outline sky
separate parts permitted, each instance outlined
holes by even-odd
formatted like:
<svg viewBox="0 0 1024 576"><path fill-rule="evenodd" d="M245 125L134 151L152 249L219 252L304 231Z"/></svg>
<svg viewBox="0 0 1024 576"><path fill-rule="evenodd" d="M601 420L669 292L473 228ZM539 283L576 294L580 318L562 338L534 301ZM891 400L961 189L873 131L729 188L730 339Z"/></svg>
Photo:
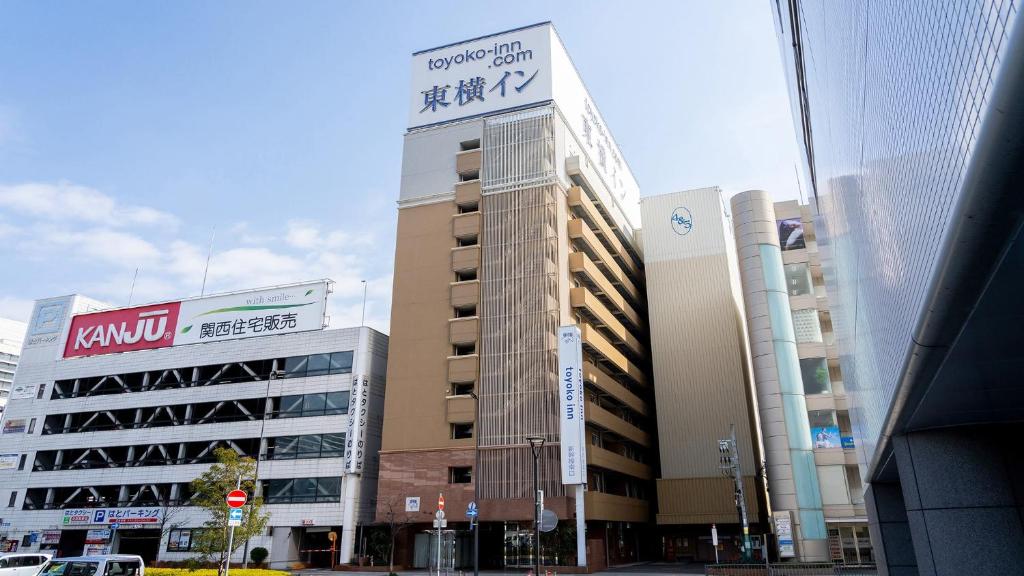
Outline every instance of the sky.
<svg viewBox="0 0 1024 576"><path fill-rule="evenodd" d="M199 295L212 239L206 294L328 277L336 281L329 305L332 327L359 325L366 279L366 323L388 333L395 227L412 52L543 21L552 20L645 196L718 184L727 196L753 187L768 190L779 200L798 198L796 145L769 1L613 1L423 2L322 2L190 1L176 2L11 0L0 3L0 257L5 275L0 287L0 316L27 321L34 299L78 292L119 306Z"/></svg>

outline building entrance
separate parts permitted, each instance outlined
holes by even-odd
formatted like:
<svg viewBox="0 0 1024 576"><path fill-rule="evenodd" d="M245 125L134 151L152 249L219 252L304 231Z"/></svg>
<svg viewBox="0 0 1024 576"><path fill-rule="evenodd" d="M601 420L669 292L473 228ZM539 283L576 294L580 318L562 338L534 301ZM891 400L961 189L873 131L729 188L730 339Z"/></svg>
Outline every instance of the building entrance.
<svg viewBox="0 0 1024 576"><path fill-rule="evenodd" d="M158 558L161 530L147 529L126 529L117 531L115 554L129 554L141 556L147 564L154 562Z"/></svg>
<svg viewBox="0 0 1024 576"><path fill-rule="evenodd" d="M59 542L57 548L57 557L79 556L83 554L85 545L87 530L62 530Z"/></svg>

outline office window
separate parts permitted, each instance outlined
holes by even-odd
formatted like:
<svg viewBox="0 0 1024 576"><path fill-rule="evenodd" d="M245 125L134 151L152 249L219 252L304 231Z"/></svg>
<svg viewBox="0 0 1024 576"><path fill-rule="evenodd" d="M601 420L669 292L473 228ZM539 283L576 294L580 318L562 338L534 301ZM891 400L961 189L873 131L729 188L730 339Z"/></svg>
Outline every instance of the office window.
<svg viewBox="0 0 1024 576"><path fill-rule="evenodd" d="M323 477L318 478L276 479L265 482L265 503L272 504L308 502L339 502L341 481L340 477Z"/></svg>
<svg viewBox="0 0 1024 576"><path fill-rule="evenodd" d="M343 352L335 352L330 355L330 374L348 373L351 372L353 360L353 351L345 351Z"/></svg>
<svg viewBox="0 0 1024 576"><path fill-rule="evenodd" d="M331 358L331 354L314 354L309 356L307 364L307 376L316 376L328 374L330 370Z"/></svg>
<svg viewBox="0 0 1024 576"><path fill-rule="evenodd" d="M449 484L467 484L472 482L472 468L467 466L468 467L449 467Z"/></svg>
<svg viewBox="0 0 1024 576"><path fill-rule="evenodd" d="M815 394L824 394L832 392L831 386L830 375L826 358L820 357L814 358L804 358L799 360L803 384L804 393L808 395Z"/></svg>
<svg viewBox="0 0 1024 576"><path fill-rule="evenodd" d="M480 149L481 143L480 139L472 139L460 143L460 151L468 151L473 150Z"/></svg>
<svg viewBox="0 0 1024 576"><path fill-rule="evenodd" d="M20 457L18 466L17 470L24 470L25 464L26 464L27 456L26 454L22 454Z"/></svg>
<svg viewBox="0 0 1024 576"><path fill-rule="evenodd" d="M471 355L476 353L476 348L475 344L461 344L453 346L453 356L460 356Z"/></svg>
<svg viewBox="0 0 1024 576"><path fill-rule="evenodd" d="M808 417L811 435L814 448L839 448L841 445L840 435L834 410L817 410L808 412Z"/></svg>
<svg viewBox="0 0 1024 576"><path fill-rule="evenodd" d="M348 413L350 393L342 391L343 392L330 392L326 394L325 410L323 414L327 415L344 414Z"/></svg>
<svg viewBox="0 0 1024 576"><path fill-rule="evenodd" d="M786 264L784 267L787 288L790 296L797 296L810 294L812 291L812 279L809 267L807 263Z"/></svg>
<svg viewBox="0 0 1024 576"><path fill-rule="evenodd" d="M463 182L477 180L479 179L479 170L472 171L459 174L459 179Z"/></svg>
<svg viewBox="0 0 1024 576"><path fill-rule="evenodd" d="M476 246L479 242L478 235L468 236L470 237L457 238L457 247L463 247Z"/></svg>
<svg viewBox="0 0 1024 576"><path fill-rule="evenodd" d="M451 425L451 439L464 439L473 437L473 423L455 423Z"/></svg>
<svg viewBox="0 0 1024 576"><path fill-rule="evenodd" d="M468 270L460 271L456 272L456 281L459 282L468 281L477 279L477 272L474 268L474 270Z"/></svg>
<svg viewBox="0 0 1024 576"><path fill-rule="evenodd" d="M796 342L799 343L818 343L822 342L822 332L817 309L792 310L792 317Z"/></svg>
<svg viewBox="0 0 1024 576"><path fill-rule="evenodd" d="M349 401L349 393L345 391L300 395L289 395L280 397L277 418L287 418L343 414L348 413Z"/></svg>
<svg viewBox="0 0 1024 576"><path fill-rule="evenodd" d="M42 399L44 396L46 385L41 383L38 387L36 399Z"/></svg>
<svg viewBox="0 0 1024 576"><path fill-rule="evenodd" d="M201 529L197 528L185 528L181 529L170 529L167 547L167 551L176 552L186 552L191 550L199 536Z"/></svg>
<svg viewBox="0 0 1024 576"><path fill-rule="evenodd" d="M472 317L477 315L477 309L475 305L460 307L455 308L455 317L458 318L468 317Z"/></svg>
<svg viewBox="0 0 1024 576"><path fill-rule="evenodd" d="M17 495L17 491L12 491L10 495L9 500L8 507L14 507L16 502Z"/></svg>
<svg viewBox="0 0 1024 576"><path fill-rule="evenodd" d="M451 384L451 393L453 396L470 395L474 390L475 384L472 382L456 382Z"/></svg>
<svg viewBox="0 0 1024 576"><path fill-rule="evenodd" d="M33 434L37 419L35 418L31 418L29 422L29 425L27 431L28 434Z"/></svg>

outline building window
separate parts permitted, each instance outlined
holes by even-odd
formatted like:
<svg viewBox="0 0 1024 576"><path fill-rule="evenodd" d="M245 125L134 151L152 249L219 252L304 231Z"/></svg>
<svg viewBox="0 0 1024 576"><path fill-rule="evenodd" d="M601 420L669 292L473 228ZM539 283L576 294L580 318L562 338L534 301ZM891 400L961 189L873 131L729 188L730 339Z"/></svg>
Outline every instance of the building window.
<svg viewBox="0 0 1024 576"><path fill-rule="evenodd" d="M448 482L451 484L467 484L472 482L472 468L467 466L465 467L449 467L449 478Z"/></svg>
<svg viewBox="0 0 1024 576"><path fill-rule="evenodd" d="M470 204L458 205L458 214L473 213L479 211L479 203L474 203Z"/></svg>
<svg viewBox="0 0 1024 576"><path fill-rule="evenodd" d="M479 138L477 139L468 140L460 143L460 151L468 151L480 149L481 142Z"/></svg>
<svg viewBox="0 0 1024 576"><path fill-rule="evenodd" d="M198 528L186 528L182 529L170 529L167 546L167 551L172 552L184 552L191 551L195 543L199 536L202 529Z"/></svg>
<svg viewBox="0 0 1024 576"><path fill-rule="evenodd" d="M294 436L285 436L269 439L268 454L269 458L273 460L341 457L344 451L345 433L334 433Z"/></svg>
<svg viewBox="0 0 1024 576"><path fill-rule="evenodd" d="M353 351L338 352L291 357L279 361L279 367L283 366L283 378L291 378L315 376L331 374L351 373L353 358Z"/></svg>
<svg viewBox="0 0 1024 576"><path fill-rule="evenodd" d="M35 418L31 418L29 422L29 425L27 430L27 434L33 434L37 419Z"/></svg>
<svg viewBox="0 0 1024 576"><path fill-rule="evenodd" d="M838 425L841 437L841 444L844 449L854 449L855 445L849 413L847 410L839 410L837 413L837 417Z"/></svg>
<svg viewBox="0 0 1024 576"><path fill-rule="evenodd" d="M462 356L471 355L476 353L476 347L474 342L470 344L461 344L453 345L453 356Z"/></svg>
<svg viewBox="0 0 1024 576"><path fill-rule="evenodd" d="M459 307L455 307L455 318L473 317L477 315L477 309L475 305Z"/></svg>
<svg viewBox="0 0 1024 576"><path fill-rule="evenodd" d="M455 382L451 384L451 395L456 396L467 396L473 393L475 386L474 382Z"/></svg>
<svg viewBox="0 0 1024 576"><path fill-rule="evenodd" d="M804 391L805 395L822 394L832 393L829 371L826 358L820 357L814 358L804 358L799 360L800 365Z"/></svg>
<svg viewBox="0 0 1024 576"><path fill-rule="evenodd" d="M291 503L340 502L341 477L322 477L320 478L303 478L270 480L265 483L265 503L270 504Z"/></svg>
<svg viewBox="0 0 1024 576"><path fill-rule="evenodd" d="M841 444L840 434L834 410L816 410L808 412L808 417L811 435L814 448L839 448Z"/></svg>
<svg viewBox="0 0 1024 576"><path fill-rule="evenodd" d="M798 296L810 294L812 291L812 279L808 264L804 263L797 263L795 264L789 264L784 266L787 288L790 296Z"/></svg>
<svg viewBox="0 0 1024 576"><path fill-rule="evenodd" d="M38 387L36 399L42 399L44 396L46 385L41 383Z"/></svg>
<svg viewBox="0 0 1024 576"><path fill-rule="evenodd" d="M859 470L857 465L846 465L845 468L847 483L852 504L864 504L863 486L860 475Z"/></svg>
<svg viewBox="0 0 1024 576"><path fill-rule="evenodd" d="M349 406L349 392L329 392L327 393L282 396L279 400L278 418L287 418L313 416L347 414Z"/></svg>
<svg viewBox="0 0 1024 576"><path fill-rule="evenodd" d="M822 342L822 332L817 309L792 310L792 316L795 336L797 343L818 343Z"/></svg>
<svg viewBox="0 0 1024 576"><path fill-rule="evenodd" d="M451 439L467 439L473 437L473 423L455 423L451 425Z"/></svg>
<svg viewBox="0 0 1024 576"><path fill-rule="evenodd" d="M457 238L457 247L467 247L474 246L478 245L478 238L477 234L472 236L464 237Z"/></svg>
<svg viewBox="0 0 1024 576"><path fill-rule="evenodd" d="M479 170L469 171L471 172L460 173L459 176L460 181L464 182L478 180L479 178Z"/></svg>
<svg viewBox="0 0 1024 576"><path fill-rule="evenodd" d="M474 270L465 270L459 271L455 273L457 282L469 281L477 279L477 270L473 269Z"/></svg>
<svg viewBox="0 0 1024 576"><path fill-rule="evenodd" d="M17 470L24 470L27 459L27 454L21 454L20 457L18 466Z"/></svg>
<svg viewBox="0 0 1024 576"><path fill-rule="evenodd" d="M777 221L778 230L780 242L780 247L782 251L801 249L806 248L803 226L800 218L791 218Z"/></svg>
<svg viewBox="0 0 1024 576"><path fill-rule="evenodd" d="M17 496L17 491L12 491L10 495L9 500L8 507L15 507L16 500Z"/></svg>

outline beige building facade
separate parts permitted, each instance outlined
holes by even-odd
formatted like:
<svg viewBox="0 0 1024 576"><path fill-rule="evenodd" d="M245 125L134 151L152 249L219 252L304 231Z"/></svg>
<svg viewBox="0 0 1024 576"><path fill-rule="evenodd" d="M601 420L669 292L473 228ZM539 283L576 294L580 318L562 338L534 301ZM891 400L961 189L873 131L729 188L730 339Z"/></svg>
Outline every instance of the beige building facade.
<svg viewBox="0 0 1024 576"><path fill-rule="evenodd" d="M754 369L761 434L764 439L767 477L774 520L792 523L793 531L792 557L802 560L862 564L874 562L867 527L867 518L847 402L810 207L794 201L773 203L768 192L753 190L733 196L731 203ZM780 546L783 558L789 552Z"/></svg>
<svg viewBox="0 0 1024 576"><path fill-rule="evenodd" d="M476 500L480 521L481 568L531 566L539 555L543 564L604 566L640 560L650 519L656 461L643 268L634 236L639 218L626 200L639 192L588 95L583 105L587 133L580 127L571 96L557 97L560 86L579 81L552 26L547 23L430 51L413 63L435 69L456 56L507 45L532 51L524 75L508 74L522 85L536 67L536 82L550 82L557 96L524 106L417 126L405 134L394 277L388 389L385 404L376 520L397 518L412 525L398 544L396 562L409 567L433 567L434 536L425 533L443 494L448 524L442 561L459 568L472 566L471 532L465 510ZM585 493L561 482L557 329L572 324L581 330L584 360L587 483ZM545 507L559 516L559 527L536 547L533 541L533 460L527 437L545 438L538 462ZM586 559L579 558L575 544L577 494L583 494ZM421 98L427 101L454 81L440 79ZM433 111L415 102L411 125ZM499 84L489 85L488 106L500 97Z"/></svg>
<svg viewBox="0 0 1024 576"><path fill-rule="evenodd" d="M762 458L742 294L732 231L721 190L713 187L643 198L643 244L649 306L661 469L657 482L658 507L657 518L663 557L668 560L715 561L711 535L712 524L718 531L723 561L739 556L741 532L734 481L721 473L719 440L730 437L730 426L735 426L749 524L756 546L766 526L767 498L759 474Z"/></svg>

